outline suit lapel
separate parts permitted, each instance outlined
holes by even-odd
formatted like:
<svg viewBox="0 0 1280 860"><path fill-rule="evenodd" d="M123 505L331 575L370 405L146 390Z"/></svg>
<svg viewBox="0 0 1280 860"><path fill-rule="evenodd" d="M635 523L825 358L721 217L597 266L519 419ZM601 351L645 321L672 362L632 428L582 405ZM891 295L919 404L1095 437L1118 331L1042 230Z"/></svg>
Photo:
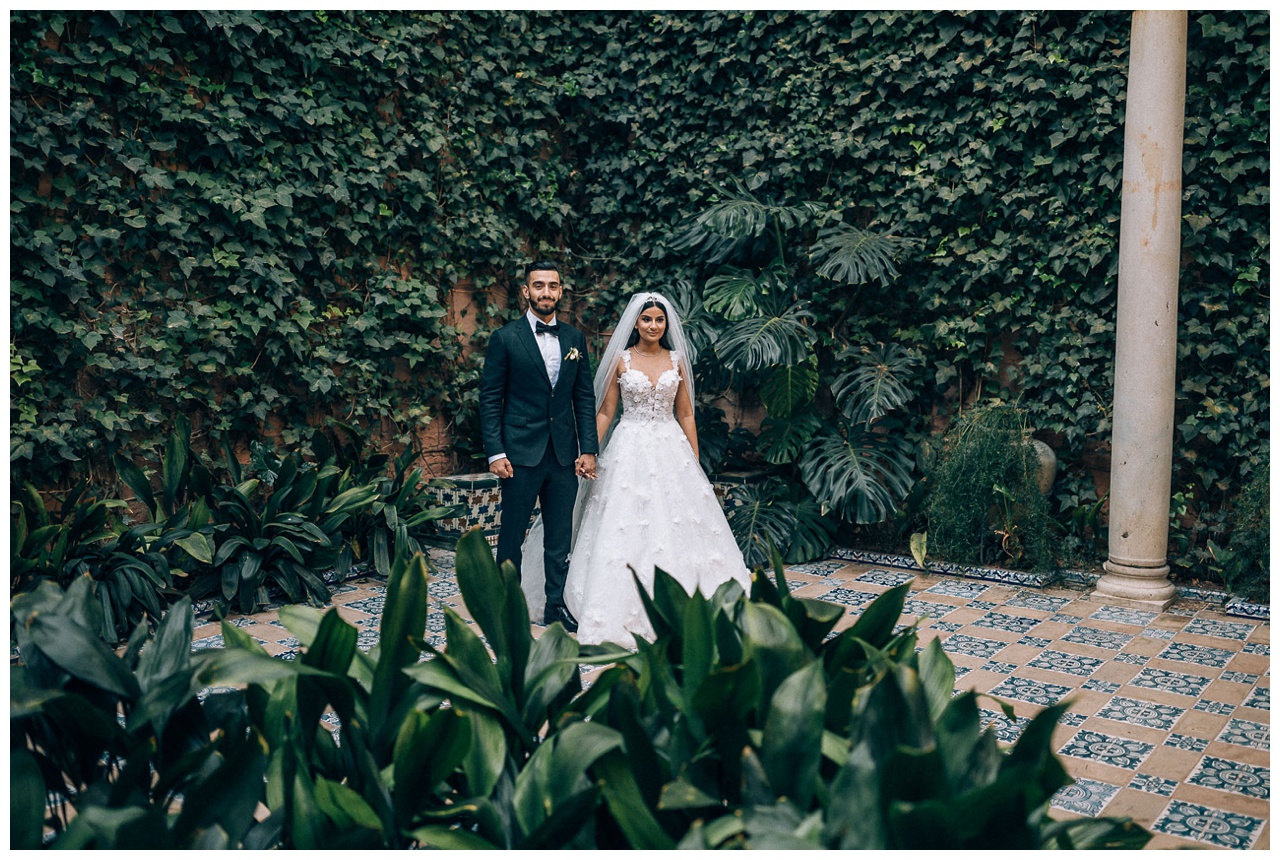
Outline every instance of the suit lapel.
<svg viewBox="0 0 1280 860"><path fill-rule="evenodd" d="M538 347L536 339L526 319L517 320L516 335L517 341L521 343L525 350L528 359L537 368L536 373L550 388L550 380L541 351Z"/></svg>

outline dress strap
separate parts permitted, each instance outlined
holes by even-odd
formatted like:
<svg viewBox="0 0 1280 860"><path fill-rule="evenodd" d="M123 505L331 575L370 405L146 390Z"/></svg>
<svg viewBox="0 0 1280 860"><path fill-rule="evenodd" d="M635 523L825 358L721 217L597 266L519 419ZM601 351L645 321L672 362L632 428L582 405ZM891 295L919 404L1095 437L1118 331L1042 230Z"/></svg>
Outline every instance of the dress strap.
<svg viewBox="0 0 1280 860"><path fill-rule="evenodd" d="M679 370L678 361L679 352L672 350L669 353L669 357L672 365L672 369Z"/></svg>
<svg viewBox="0 0 1280 860"><path fill-rule="evenodd" d="M631 360L631 352L629 348L623 351L622 355L625 366L629 371Z"/></svg>

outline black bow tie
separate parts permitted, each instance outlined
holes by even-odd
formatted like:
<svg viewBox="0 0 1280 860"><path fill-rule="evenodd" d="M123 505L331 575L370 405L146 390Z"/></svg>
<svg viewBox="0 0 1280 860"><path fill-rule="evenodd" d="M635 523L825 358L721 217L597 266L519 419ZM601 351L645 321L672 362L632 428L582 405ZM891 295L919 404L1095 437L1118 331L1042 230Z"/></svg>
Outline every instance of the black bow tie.
<svg viewBox="0 0 1280 860"><path fill-rule="evenodd" d="M539 321L535 323L535 334L550 334L557 337L559 336L558 325L548 325Z"/></svg>

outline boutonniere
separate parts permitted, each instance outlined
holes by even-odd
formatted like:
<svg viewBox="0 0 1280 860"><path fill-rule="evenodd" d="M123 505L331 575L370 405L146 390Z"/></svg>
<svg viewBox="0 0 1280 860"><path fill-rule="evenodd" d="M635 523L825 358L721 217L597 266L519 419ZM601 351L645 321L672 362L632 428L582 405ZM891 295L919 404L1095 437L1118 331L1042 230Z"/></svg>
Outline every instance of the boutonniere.
<svg viewBox="0 0 1280 860"><path fill-rule="evenodd" d="M574 347L569 350L569 352L565 354L564 359L568 361L578 361L581 357L581 353L578 348Z"/></svg>

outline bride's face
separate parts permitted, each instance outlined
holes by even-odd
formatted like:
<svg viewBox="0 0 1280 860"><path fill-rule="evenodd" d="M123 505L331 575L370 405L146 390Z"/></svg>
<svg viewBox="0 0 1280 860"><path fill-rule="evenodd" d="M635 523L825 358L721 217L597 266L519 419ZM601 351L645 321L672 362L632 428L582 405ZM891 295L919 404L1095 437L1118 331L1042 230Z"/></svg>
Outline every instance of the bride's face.
<svg viewBox="0 0 1280 860"><path fill-rule="evenodd" d="M666 330L666 316L659 308L653 307L642 311L635 327L639 335L641 343L647 347L652 348L658 344Z"/></svg>

